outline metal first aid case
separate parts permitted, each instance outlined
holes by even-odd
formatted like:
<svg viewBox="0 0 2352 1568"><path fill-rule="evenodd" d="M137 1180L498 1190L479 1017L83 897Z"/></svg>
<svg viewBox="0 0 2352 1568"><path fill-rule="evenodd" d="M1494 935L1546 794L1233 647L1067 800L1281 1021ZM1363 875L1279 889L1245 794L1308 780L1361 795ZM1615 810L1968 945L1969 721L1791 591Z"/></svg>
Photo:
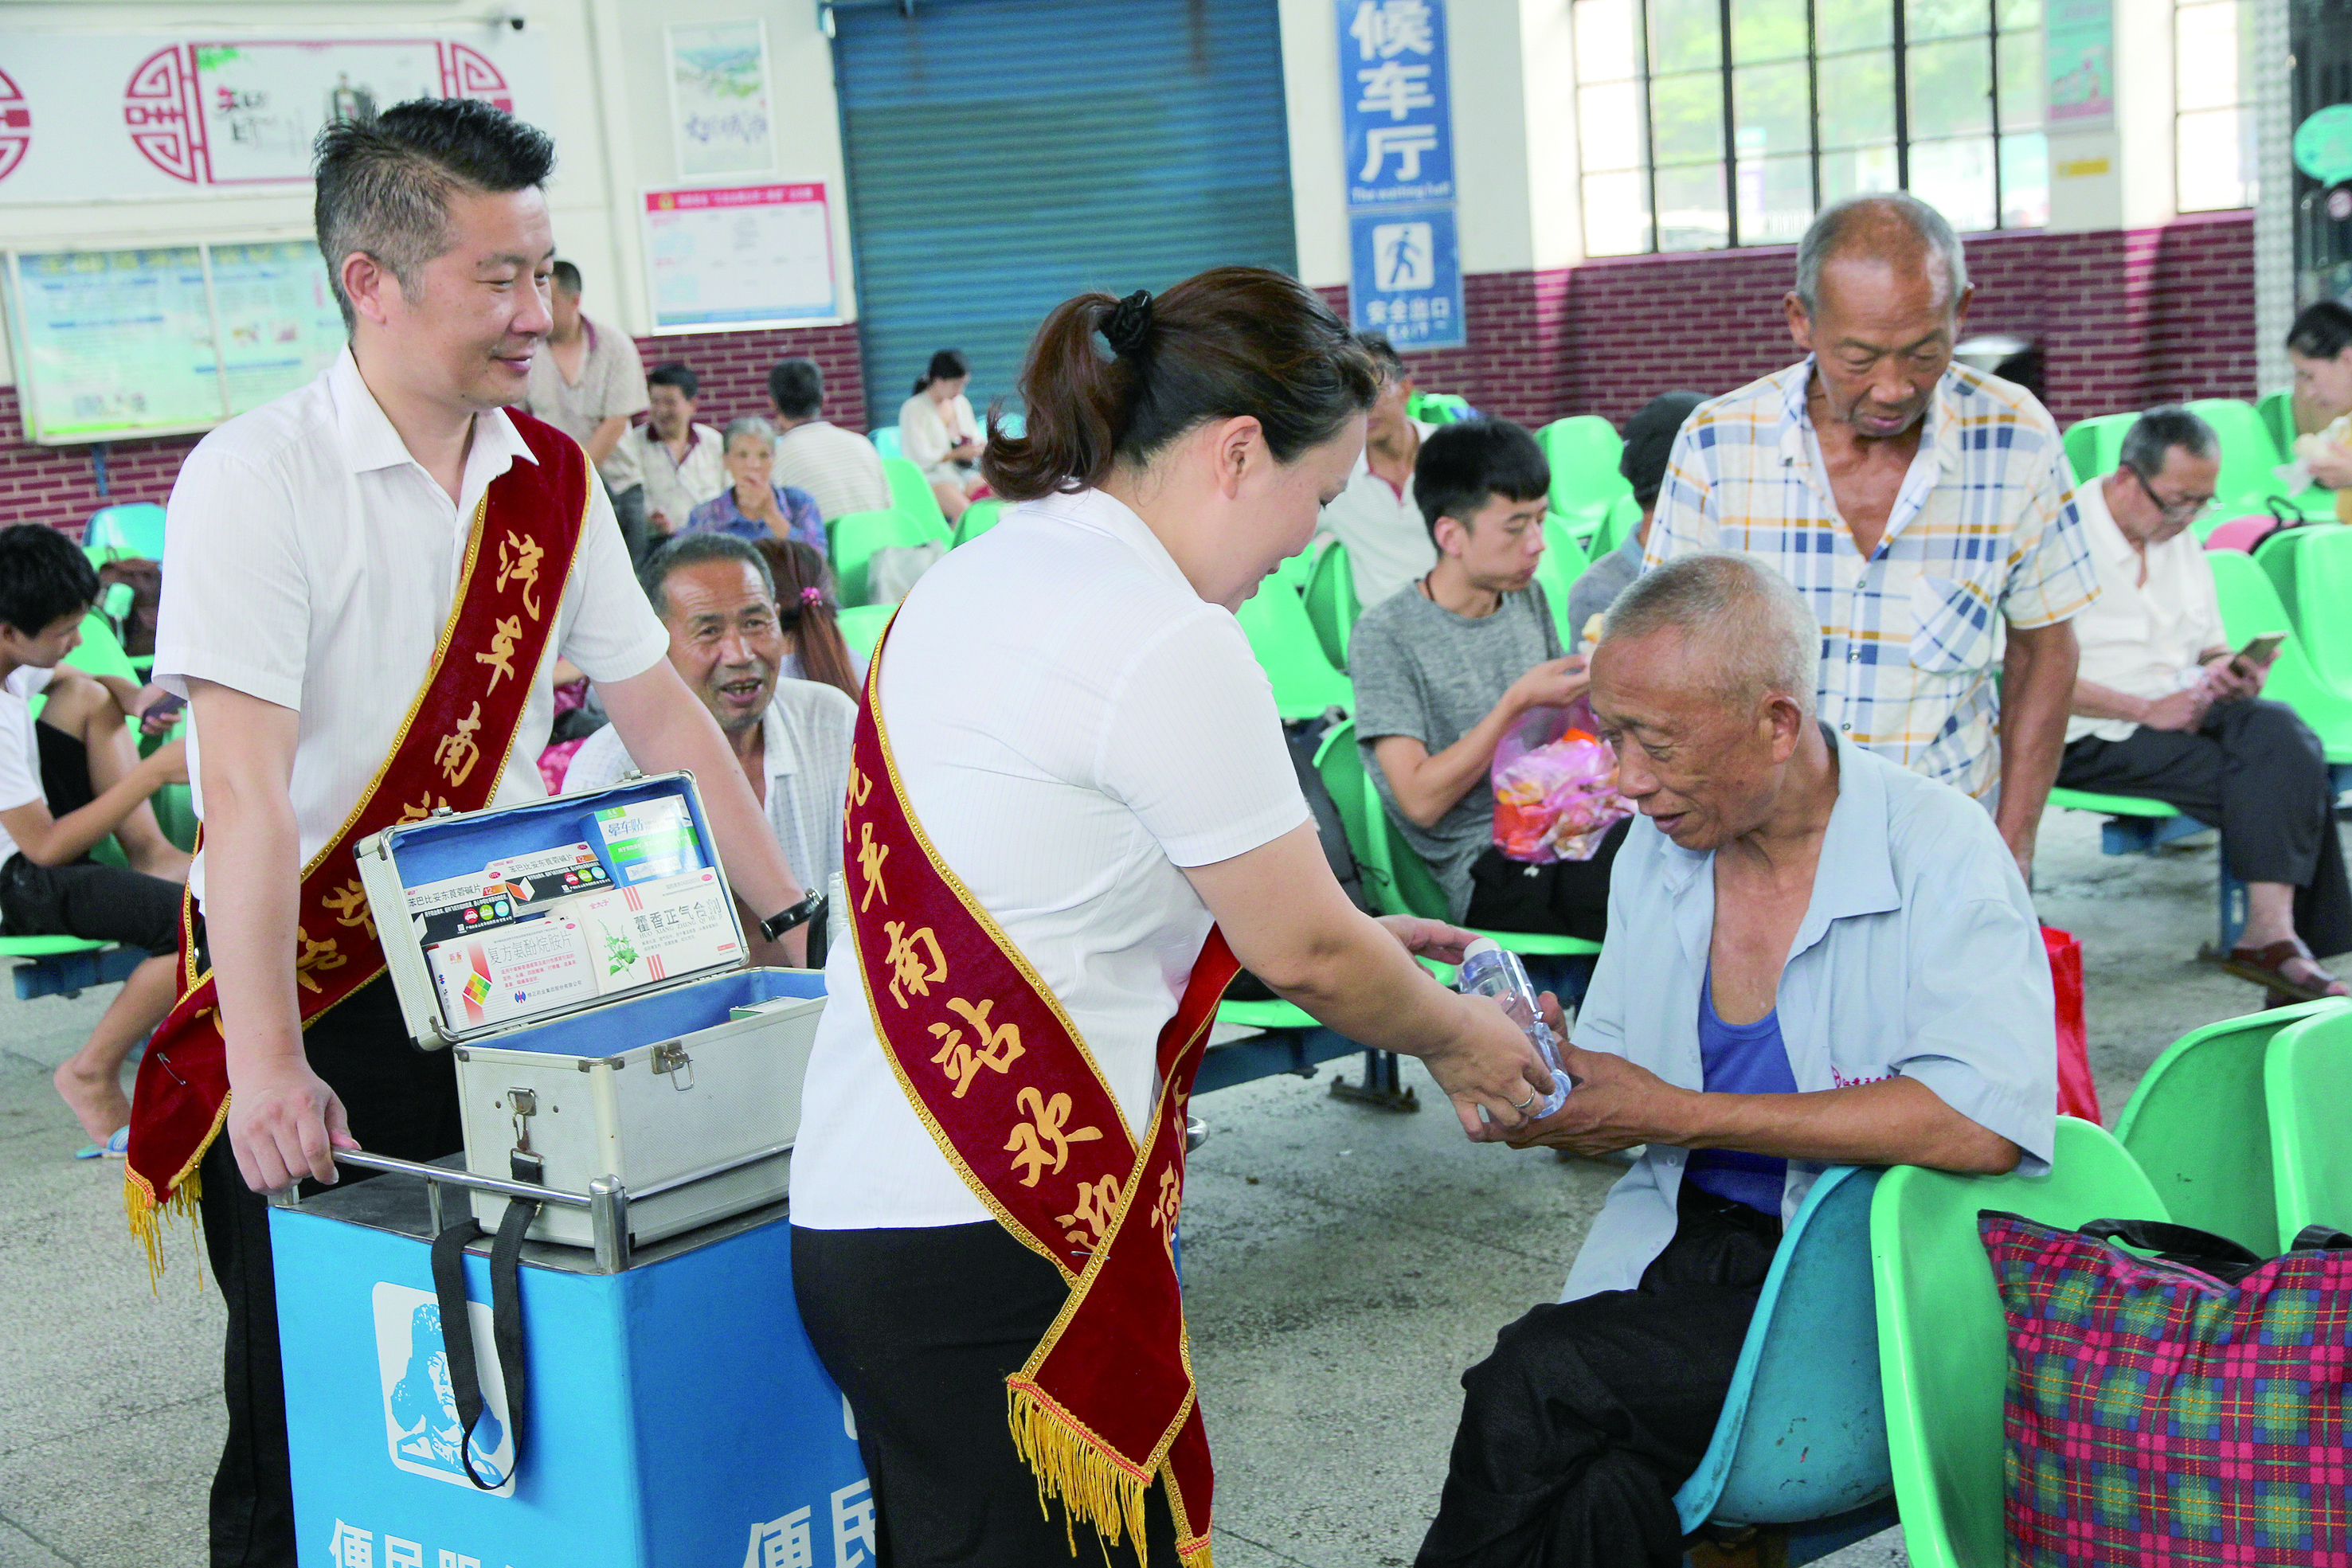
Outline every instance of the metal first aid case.
<svg viewBox="0 0 2352 1568"><path fill-rule="evenodd" d="M467 1167L476 1175L578 1193L616 1185L626 1193L626 1238L640 1246L784 1197L805 1068L824 1000L821 977L813 971L749 967L746 939L692 777L683 772L627 778L614 787L499 810L430 817L364 838L355 852L407 1028L420 1047L455 1051ZM547 1204L528 1232L532 1240L594 1246L592 1213L574 1205ZM495 1228L507 1205L498 1192L473 1192L476 1218Z"/></svg>

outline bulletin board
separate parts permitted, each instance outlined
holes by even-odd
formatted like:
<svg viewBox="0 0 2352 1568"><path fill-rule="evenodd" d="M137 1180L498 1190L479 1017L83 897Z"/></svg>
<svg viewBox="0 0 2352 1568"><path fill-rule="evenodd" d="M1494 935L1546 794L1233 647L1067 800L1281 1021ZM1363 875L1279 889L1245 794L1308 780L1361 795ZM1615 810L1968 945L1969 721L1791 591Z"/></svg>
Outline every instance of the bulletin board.
<svg viewBox="0 0 2352 1568"><path fill-rule="evenodd" d="M63 444L202 431L309 382L339 354L347 336L315 244L290 241L6 253L5 280L26 440L41 444Z"/></svg>
<svg viewBox="0 0 2352 1568"><path fill-rule="evenodd" d="M641 230L656 334L769 325L805 326L839 320L825 187L823 183L767 184L646 192L642 202Z"/></svg>

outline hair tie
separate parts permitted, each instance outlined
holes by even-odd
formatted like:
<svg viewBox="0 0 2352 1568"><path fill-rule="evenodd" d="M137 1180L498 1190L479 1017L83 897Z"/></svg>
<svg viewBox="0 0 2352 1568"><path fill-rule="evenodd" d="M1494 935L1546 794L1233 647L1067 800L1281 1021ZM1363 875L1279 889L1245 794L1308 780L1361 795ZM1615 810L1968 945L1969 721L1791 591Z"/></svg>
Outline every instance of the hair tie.
<svg viewBox="0 0 2352 1568"><path fill-rule="evenodd" d="M800 590L800 600L804 606L813 608L820 606L823 602L823 593L820 588L814 586L809 586Z"/></svg>
<svg viewBox="0 0 2352 1568"><path fill-rule="evenodd" d="M1153 298L1148 290L1139 290L1118 302L1099 329L1116 356L1132 356L1144 346L1151 331Z"/></svg>

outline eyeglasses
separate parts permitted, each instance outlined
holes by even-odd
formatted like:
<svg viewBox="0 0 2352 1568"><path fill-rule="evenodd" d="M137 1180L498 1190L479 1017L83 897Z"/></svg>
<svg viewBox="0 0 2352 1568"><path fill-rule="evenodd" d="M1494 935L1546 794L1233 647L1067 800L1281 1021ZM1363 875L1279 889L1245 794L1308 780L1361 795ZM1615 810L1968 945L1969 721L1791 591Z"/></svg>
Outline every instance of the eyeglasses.
<svg viewBox="0 0 2352 1568"><path fill-rule="evenodd" d="M2193 519L2212 507L2215 497L2211 495L2189 497L2168 501L2155 491L2147 479L2136 469L2131 469L2134 478L2148 499L2168 521L2185 521Z"/></svg>

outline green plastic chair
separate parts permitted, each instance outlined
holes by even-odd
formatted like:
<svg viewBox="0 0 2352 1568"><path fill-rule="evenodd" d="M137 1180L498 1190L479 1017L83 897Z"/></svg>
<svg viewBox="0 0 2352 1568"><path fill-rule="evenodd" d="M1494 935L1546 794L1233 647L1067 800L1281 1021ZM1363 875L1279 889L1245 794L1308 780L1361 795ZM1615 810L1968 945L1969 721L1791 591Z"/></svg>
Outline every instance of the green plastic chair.
<svg viewBox="0 0 2352 1568"><path fill-rule="evenodd" d="M2263 394L2254 406L2275 446L2282 455L2291 452L2295 433L2291 388Z"/></svg>
<svg viewBox="0 0 2352 1568"><path fill-rule="evenodd" d="M123 648L111 624L101 615L94 612L85 616L80 628L81 641L79 646L65 657L64 663L90 674L117 676L138 685L144 680Z"/></svg>
<svg viewBox="0 0 2352 1568"><path fill-rule="evenodd" d="M1548 606L1564 651L1573 652L1577 645L1578 629L1570 624L1570 596L1574 584L1590 565L1585 550L1576 541L1566 520L1555 515L1547 515L1543 522L1546 548L1537 568L1536 581L1542 586Z"/></svg>
<svg viewBox="0 0 2352 1568"><path fill-rule="evenodd" d="M2315 1005L2307 1017L2279 1031L2270 1045L2264 1064L2263 1091L2271 1124L2277 1229L2276 1246L2256 1249L2263 1254L2288 1249L2298 1232L2314 1224L2352 1231L2352 1144L2344 1137L2343 1113L2352 1103L2352 1007L2340 1000Z"/></svg>
<svg viewBox="0 0 2352 1568"><path fill-rule="evenodd" d="M1629 491L1609 506L1601 524L1584 544L1589 559L1595 560L1621 547L1639 530L1642 516L1642 505Z"/></svg>
<svg viewBox="0 0 2352 1568"><path fill-rule="evenodd" d="M842 605L845 607L864 606L868 601L868 567L873 554L880 549L946 542L944 536L928 518L909 516L898 509L843 514L826 523L832 559Z"/></svg>
<svg viewBox="0 0 2352 1568"><path fill-rule="evenodd" d="M1419 392L1414 395L1408 406L1408 416L1423 422L1440 425L1471 418L1471 407L1465 398L1453 394Z"/></svg>
<svg viewBox="0 0 2352 1568"><path fill-rule="evenodd" d="M2063 1116L2057 1122L2053 1167L2043 1176L1964 1176L1907 1166L1888 1171L1874 1197L1871 1228L1882 1376L1895 1496L1913 1568L2005 1568L2003 1403L2010 1360L2000 1300L1977 1230L1979 1210L1996 1208L2069 1228L2102 1218L2167 1219L2165 1204L2122 1145L2095 1124Z"/></svg>
<svg viewBox="0 0 2352 1568"><path fill-rule="evenodd" d="M2155 853L2162 845L2213 829L2163 801L2142 797L2053 788L2046 800L2050 808L2097 812L2107 819L2102 825L2103 854ZM2226 854L2217 857L2218 944L2223 951L2233 946L2245 923L2247 896L2243 883L2231 873Z"/></svg>
<svg viewBox="0 0 2352 1568"><path fill-rule="evenodd" d="M837 615L837 625L845 645L858 657L869 659L896 607L889 605L860 605L842 609Z"/></svg>
<svg viewBox="0 0 2352 1568"><path fill-rule="evenodd" d="M1000 521L1005 509L1005 503L993 497L972 501L957 521L951 536L950 548L959 547L987 532Z"/></svg>
<svg viewBox="0 0 2352 1568"><path fill-rule="evenodd" d="M902 454L899 427L895 424L876 428L868 433L869 440L885 459L899 457Z"/></svg>
<svg viewBox="0 0 2352 1568"><path fill-rule="evenodd" d="M1401 836L1391 831L1385 806L1363 762L1351 721L1331 727L1318 747L1315 764L1339 813L1343 830L1369 894L1381 913L1448 920L1446 897L1423 859ZM1598 955L1601 945L1569 936L1465 927L1523 956L1568 956Z"/></svg>
<svg viewBox="0 0 2352 1568"><path fill-rule="evenodd" d="M2331 764L2352 763L2352 689L2339 688L2320 675L2300 638L2292 634L2281 647L2263 687L2264 696L2290 705L2321 739L2326 759ZM2270 579L2252 558L2233 550L2206 551L2206 559L2212 569L2225 630L2233 646L2242 646L2257 634L2292 629L2294 623Z"/></svg>
<svg viewBox="0 0 2352 1568"><path fill-rule="evenodd" d="M1550 500L1552 511L1573 519L1591 507L1605 507L1632 490L1619 470L1623 450L1623 440L1611 422L1596 414L1561 418L1537 433L1551 469Z"/></svg>
<svg viewBox="0 0 2352 1568"><path fill-rule="evenodd" d="M928 525L940 543L950 543L952 534L938 498L920 468L910 460L897 456L885 456L882 464L891 490L894 508Z"/></svg>
<svg viewBox="0 0 2352 1568"><path fill-rule="evenodd" d="M2352 606L2352 528L2326 522L2280 530L2260 543L2252 558L2275 588L2306 657L2321 678L2338 691L2352 694L2352 622L2347 622L2346 606Z"/></svg>
<svg viewBox="0 0 2352 1568"><path fill-rule="evenodd" d="M1320 557L1316 542L1311 541L1307 548L1280 560L1268 575L1267 581L1283 583L1296 592L1304 593ZM1336 540L1327 542L1335 544Z"/></svg>
<svg viewBox="0 0 2352 1568"><path fill-rule="evenodd" d="M85 523L80 541L85 547L110 549L118 557L135 557L160 560L163 554L166 511L163 506L152 503L126 503L100 507Z"/></svg>
<svg viewBox="0 0 2352 1568"><path fill-rule="evenodd" d="M1269 580L1234 612L1271 684L1280 716L1285 723L1318 718L1334 707L1344 711L1352 707L1352 692L1346 676L1327 659L1299 595L1282 583Z"/></svg>
<svg viewBox="0 0 2352 1568"><path fill-rule="evenodd" d="M2119 464L2122 441L2140 414L2135 412L2097 416L2078 422L2065 431L2062 442L2077 486L2113 471Z"/></svg>
<svg viewBox="0 0 2352 1568"><path fill-rule="evenodd" d="M1315 559L1305 587L1303 602L1319 645L1332 667L1344 672L1347 667L1347 653L1352 627L1363 610L1354 590L1351 565L1344 545L1335 538Z"/></svg>
<svg viewBox="0 0 2352 1568"><path fill-rule="evenodd" d="M2228 1237L2265 1256L2276 1249L2280 1218L2273 1176L2274 1120L2265 1095L2264 1064L2275 1038L2309 1019L2345 1010L2341 1002L2319 1002L2261 1011L2191 1030L2166 1050L2147 1071L2118 1119L2115 1135L2129 1151L2176 1221Z"/></svg>
<svg viewBox="0 0 2352 1568"><path fill-rule="evenodd" d="M2221 465L2216 483L2216 503L2211 517L2241 516L2263 510L2265 497L2285 496L2273 470L2285 461L2281 449L2253 405L2236 399L2201 399L2185 404L2188 411L2204 419L2215 433L2220 444Z"/></svg>

